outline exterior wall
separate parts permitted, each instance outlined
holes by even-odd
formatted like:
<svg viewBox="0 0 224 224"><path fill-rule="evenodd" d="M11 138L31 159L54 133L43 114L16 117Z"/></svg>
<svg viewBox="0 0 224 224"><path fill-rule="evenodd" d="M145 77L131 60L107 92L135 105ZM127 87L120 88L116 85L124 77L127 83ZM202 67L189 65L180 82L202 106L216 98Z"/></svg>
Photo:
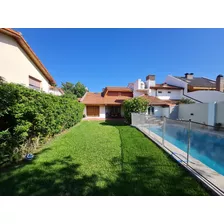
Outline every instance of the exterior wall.
<svg viewBox="0 0 224 224"><path fill-rule="evenodd" d="M134 90L140 89L141 87L140 83L141 85L141 79L139 79L135 81L134 84Z"/></svg>
<svg viewBox="0 0 224 224"><path fill-rule="evenodd" d="M149 79L145 81L147 89L148 88L152 87L150 86L155 86L156 82L155 84L155 80L151 80Z"/></svg>
<svg viewBox="0 0 224 224"><path fill-rule="evenodd" d="M188 84L185 82L174 77L170 75L168 75L165 81L165 83L169 84L170 85L178 86L179 87L183 87L184 89L184 94L188 93L187 92Z"/></svg>
<svg viewBox="0 0 224 224"><path fill-rule="evenodd" d="M54 95L61 96L62 94L60 91L56 90L49 90L49 93Z"/></svg>
<svg viewBox="0 0 224 224"><path fill-rule="evenodd" d="M179 110L178 115L179 119L189 120L190 119L193 121L201 123L209 124L210 125L215 125L210 123L208 118L209 114L209 104L205 103L204 104L200 103L196 104L180 104L179 106ZM191 115L192 114L194 115Z"/></svg>
<svg viewBox="0 0 224 224"><path fill-rule="evenodd" d="M216 104L216 123L221 123L224 128L224 102L220 102Z"/></svg>
<svg viewBox="0 0 224 224"><path fill-rule="evenodd" d="M100 106L100 116L98 117L102 118L105 118L106 117L105 106Z"/></svg>
<svg viewBox="0 0 224 224"><path fill-rule="evenodd" d="M165 107L163 108L162 109L162 116L168 117L169 119L170 115L170 107Z"/></svg>
<svg viewBox="0 0 224 224"><path fill-rule="evenodd" d="M162 89L158 89L156 90L157 94L157 97L162 100L170 100L181 99L183 96L182 92L184 91L180 90L172 90ZM162 93L159 93L159 91L162 91ZM169 90L172 93L168 93Z"/></svg>
<svg viewBox="0 0 224 224"><path fill-rule="evenodd" d="M86 118L87 116L86 105L85 105L83 113L85 116Z"/></svg>
<svg viewBox="0 0 224 224"><path fill-rule="evenodd" d="M151 94L150 95L155 97L156 95L156 90L155 89L151 89Z"/></svg>
<svg viewBox="0 0 224 224"><path fill-rule="evenodd" d="M182 97L188 98L187 97L187 96L199 101L200 101L203 103L217 102L221 102L224 101L224 93L218 91L212 90L211 91L207 90L200 90L192 92L188 92L188 85L187 83L172 76L168 75L165 81L168 84L177 86L185 88L184 89L184 94L186 95Z"/></svg>
<svg viewBox="0 0 224 224"><path fill-rule="evenodd" d="M136 91L133 92L133 97L137 97L142 95L143 93L144 95L144 92Z"/></svg>
<svg viewBox="0 0 224 224"><path fill-rule="evenodd" d="M165 109L159 106L154 106L154 116L161 117L159 116L163 116L163 109Z"/></svg>
<svg viewBox="0 0 224 224"><path fill-rule="evenodd" d="M178 119L178 114L179 106L175 105L176 106L170 106L170 110L169 114L170 112L169 117L170 119L174 119L174 120Z"/></svg>
<svg viewBox="0 0 224 224"><path fill-rule="evenodd" d="M133 93L132 92L128 92L116 91L108 91L106 95L104 96L127 96L132 97L133 95Z"/></svg>
<svg viewBox="0 0 224 224"><path fill-rule="evenodd" d="M49 91L49 83L47 79L46 79L35 65L13 38L10 37L6 35L0 33L0 76L4 77L7 82L11 82L25 85L25 86L29 87L29 76L31 76L41 81L41 86L42 90L48 93Z"/></svg>
<svg viewBox="0 0 224 224"><path fill-rule="evenodd" d="M198 100L204 103L215 102L221 102L223 101L224 103L224 94L223 92L215 91L210 91L206 90L204 91L200 91L190 92L186 94L186 95Z"/></svg>

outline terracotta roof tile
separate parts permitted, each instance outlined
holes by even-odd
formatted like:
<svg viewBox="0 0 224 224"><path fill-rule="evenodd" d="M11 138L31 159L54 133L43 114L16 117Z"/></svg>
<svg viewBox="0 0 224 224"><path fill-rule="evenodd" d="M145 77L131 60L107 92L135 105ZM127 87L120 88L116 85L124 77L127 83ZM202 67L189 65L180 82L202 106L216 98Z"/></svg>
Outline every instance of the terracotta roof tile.
<svg viewBox="0 0 224 224"><path fill-rule="evenodd" d="M149 104L149 105L160 106L165 106L174 105L175 103L171 101L167 100L162 100L158 98L153 96L144 95L140 96L138 96L143 98L147 100L148 100Z"/></svg>
<svg viewBox="0 0 224 224"><path fill-rule="evenodd" d="M122 104L124 100L132 98L133 97L123 96L109 96L103 97L101 93L95 93L87 92L80 101L81 102L84 104L89 105L118 105Z"/></svg>
<svg viewBox="0 0 224 224"><path fill-rule="evenodd" d="M107 89L109 91L119 91L132 92L132 90L130 88L126 87L111 87L109 86L104 89Z"/></svg>
<svg viewBox="0 0 224 224"><path fill-rule="evenodd" d="M104 88L102 93L103 95L103 96L107 93L105 92L112 91L127 92L132 92L132 90L130 88L126 87L114 87L108 86Z"/></svg>

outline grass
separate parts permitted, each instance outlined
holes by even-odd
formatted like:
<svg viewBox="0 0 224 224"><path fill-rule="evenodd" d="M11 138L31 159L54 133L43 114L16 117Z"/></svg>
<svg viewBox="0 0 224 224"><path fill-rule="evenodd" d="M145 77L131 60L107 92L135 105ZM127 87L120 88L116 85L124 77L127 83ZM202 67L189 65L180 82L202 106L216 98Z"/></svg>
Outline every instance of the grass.
<svg viewBox="0 0 224 224"><path fill-rule="evenodd" d="M122 123L91 121L84 121L72 128L67 132L57 137L43 148L42 152L36 155L33 161L23 164L18 167L14 167L0 174L0 195L208 195L208 193L199 183L157 146L136 129Z"/></svg>

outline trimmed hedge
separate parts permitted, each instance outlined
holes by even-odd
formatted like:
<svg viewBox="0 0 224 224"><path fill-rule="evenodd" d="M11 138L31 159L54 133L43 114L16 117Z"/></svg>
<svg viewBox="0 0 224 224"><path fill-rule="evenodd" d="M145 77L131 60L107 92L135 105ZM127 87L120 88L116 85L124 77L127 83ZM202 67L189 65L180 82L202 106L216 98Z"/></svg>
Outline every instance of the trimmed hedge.
<svg viewBox="0 0 224 224"><path fill-rule="evenodd" d="M128 99L130 100L125 100L123 104L124 106L124 116L127 122L130 123L131 123L131 113L135 112L136 113L142 113L146 112L149 102L146 99L139 97L135 97L137 98Z"/></svg>
<svg viewBox="0 0 224 224"><path fill-rule="evenodd" d="M30 152L31 150L36 148L40 142L61 132L66 129L71 127L81 121L83 115L84 105L73 99L67 96L56 96L33 90L20 85L9 83L0 83L0 165L7 164L20 160L24 153Z"/></svg>

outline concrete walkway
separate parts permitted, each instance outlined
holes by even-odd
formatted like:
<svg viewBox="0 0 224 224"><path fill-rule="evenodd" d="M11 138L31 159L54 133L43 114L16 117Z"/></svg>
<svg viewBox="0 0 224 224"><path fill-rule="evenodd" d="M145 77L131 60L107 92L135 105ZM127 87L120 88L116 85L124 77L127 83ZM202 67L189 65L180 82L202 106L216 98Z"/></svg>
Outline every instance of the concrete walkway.
<svg viewBox="0 0 224 224"><path fill-rule="evenodd" d="M124 118L106 118L92 117L86 117L81 120L98 120L101 121L99 120L106 121L124 121Z"/></svg>

